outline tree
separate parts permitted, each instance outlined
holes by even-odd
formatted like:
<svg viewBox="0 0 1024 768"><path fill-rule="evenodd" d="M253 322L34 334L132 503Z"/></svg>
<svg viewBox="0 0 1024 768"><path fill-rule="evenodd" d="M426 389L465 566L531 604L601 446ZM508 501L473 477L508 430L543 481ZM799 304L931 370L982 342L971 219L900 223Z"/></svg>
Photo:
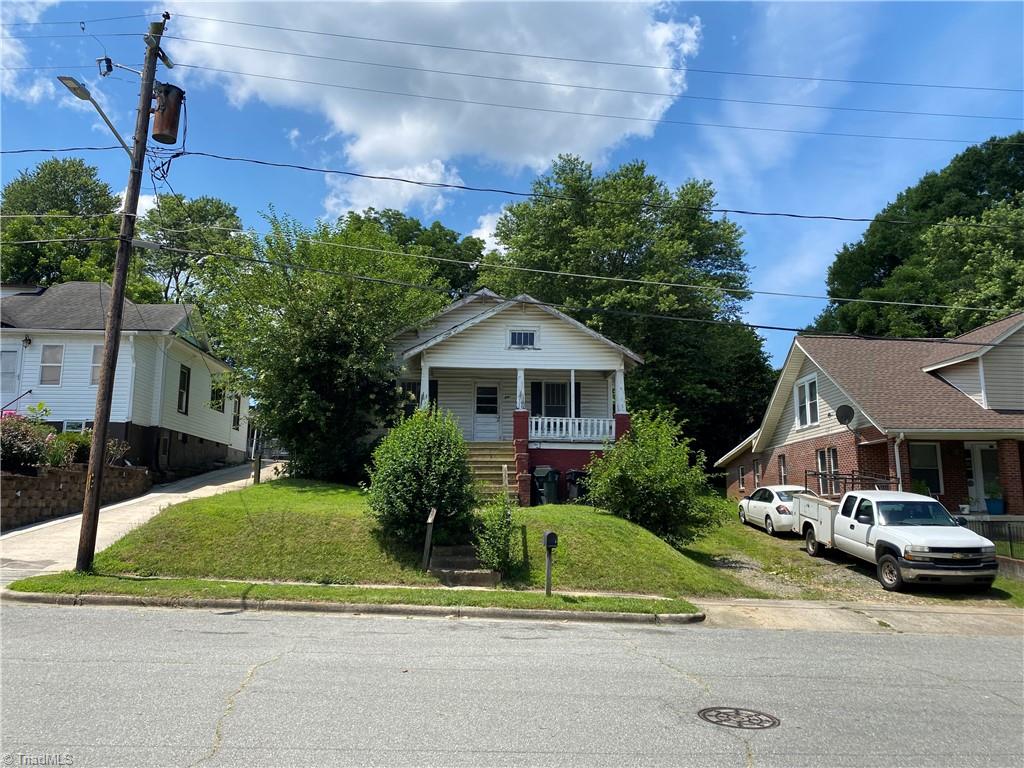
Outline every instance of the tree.
<svg viewBox="0 0 1024 768"><path fill-rule="evenodd" d="M860 298L917 303L946 303L960 278L960 272L932 272L928 266L926 255L928 240L921 235L931 226L950 219L973 219L994 206L1009 202L1024 186L1024 154L1019 150L1024 138L1024 131L1004 138L995 138L970 148L954 158L941 172L926 174L916 185L909 187L879 213L858 242L843 245L829 269L827 283L830 298ZM942 310L835 302L815 321L818 330L900 335L941 335L951 332ZM914 222L917 226L884 223L881 218Z"/></svg>
<svg viewBox="0 0 1024 768"><path fill-rule="evenodd" d="M217 198L204 196L190 200L179 194L158 195L156 204L139 222L138 228L142 237L159 245L162 249L147 251L145 271L160 284L164 301L179 303L190 300L194 292L202 287L196 283L197 272L196 266L203 253L237 252L238 234L231 231L241 229L241 221L234 206Z"/></svg>
<svg viewBox="0 0 1024 768"><path fill-rule="evenodd" d="M426 228L419 220L394 209L386 209L379 212L371 208L364 212L363 216L378 223L399 245L413 253L446 260L427 260L432 266L433 274L447 284L454 293L469 288L473 285L476 273L475 268L466 263L477 264L483 257L484 243L481 239L470 236L463 237L457 232L436 221Z"/></svg>
<svg viewBox="0 0 1024 768"><path fill-rule="evenodd" d="M122 202L99 177L97 169L78 158L51 159L40 162L31 172L23 171L3 188L0 204L5 215L34 214L4 219L0 240L3 250L0 278L3 282L27 283L46 286L69 281L107 281L111 280L120 223L118 212ZM143 273L140 262L133 259L129 274L128 294L134 301L158 301L159 293L155 284ZM64 241L16 244L21 241Z"/></svg>
<svg viewBox="0 0 1024 768"><path fill-rule="evenodd" d="M270 215L270 233L260 242L247 241L249 252L240 258L212 257L205 260L199 278L207 289L202 305L219 353L234 363L236 372L223 383L229 388L248 393L256 400L259 424L289 451L291 472L299 476L336 480L358 480L369 455L371 437L381 424L394 417L399 400L395 361L387 342L397 330L436 312L446 301L444 285L432 279L429 265L411 256L382 257L375 250L401 251L397 243L372 221L352 215L334 225L322 224L310 230L292 220ZM435 286L435 290L412 289L395 283Z"/></svg>
<svg viewBox="0 0 1024 768"><path fill-rule="evenodd" d="M676 410L686 421L686 431L709 456L720 455L754 428L775 380L758 335L731 322L739 320L748 280L739 227L727 219L714 219L708 212L714 205L714 190L709 182L689 181L672 192L638 161L596 177L590 165L573 156L561 156L533 186L536 198L509 206L497 223L496 234L507 250L486 255L477 281L507 296L522 293L559 305L591 327L644 356L645 362L630 379L630 408ZM682 288L633 283L629 280L679 283L693 287ZM565 272L603 276L613 280L595 280L565 276ZM695 322L661 319L654 315L679 316ZM519 272L507 267L527 268L546 272Z"/></svg>

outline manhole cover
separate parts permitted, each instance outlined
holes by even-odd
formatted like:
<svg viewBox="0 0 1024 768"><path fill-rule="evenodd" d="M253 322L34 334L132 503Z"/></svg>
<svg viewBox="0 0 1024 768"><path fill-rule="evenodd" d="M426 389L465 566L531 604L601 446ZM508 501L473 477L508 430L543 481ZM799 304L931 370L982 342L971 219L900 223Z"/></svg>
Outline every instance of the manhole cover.
<svg viewBox="0 0 1024 768"><path fill-rule="evenodd" d="M700 710L697 715L702 719L712 724L741 729L766 729L775 727L780 725L780 720L772 715L752 710L726 707L714 707Z"/></svg>

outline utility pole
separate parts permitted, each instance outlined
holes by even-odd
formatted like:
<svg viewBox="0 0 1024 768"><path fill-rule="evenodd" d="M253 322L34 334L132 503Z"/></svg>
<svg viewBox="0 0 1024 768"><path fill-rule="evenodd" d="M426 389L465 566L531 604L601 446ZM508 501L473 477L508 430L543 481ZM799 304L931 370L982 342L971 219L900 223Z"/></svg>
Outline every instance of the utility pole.
<svg viewBox="0 0 1024 768"><path fill-rule="evenodd" d="M162 21L150 23L146 40L147 48L142 75L130 170L114 268L111 293L106 313L105 333L94 419L94 427L86 481L80 537L76 565L78 572L91 570L95 550L105 457L105 450L111 409L114 379L122 326L125 291L136 221L150 121L157 62L160 51L159 45L169 15L165 13Z"/></svg>

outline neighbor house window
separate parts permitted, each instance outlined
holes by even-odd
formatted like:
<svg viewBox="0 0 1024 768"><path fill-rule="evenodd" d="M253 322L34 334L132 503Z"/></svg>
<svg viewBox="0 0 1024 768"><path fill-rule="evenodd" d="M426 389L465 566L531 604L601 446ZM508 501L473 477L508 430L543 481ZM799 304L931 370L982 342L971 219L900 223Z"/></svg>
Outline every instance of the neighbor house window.
<svg viewBox="0 0 1024 768"><path fill-rule="evenodd" d="M799 428L819 424L817 394L816 375L812 375L797 382L794 396L797 409L797 421Z"/></svg>
<svg viewBox="0 0 1024 768"><path fill-rule="evenodd" d="M225 406L225 392L223 388L218 386L212 385L211 387L210 400L210 408L213 410L224 414Z"/></svg>
<svg viewBox="0 0 1024 768"><path fill-rule="evenodd" d="M931 495L941 494L944 492L940 458L939 443L909 443L908 448L912 481L919 481L926 484Z"/></svg>
<svg viewBox="0 0 1024 768"><path fill-rule="evenodd" d="M64 351L64 345L51 345L43 344L41 350L40 379L39 381L40 385L52 385L59 386L61 382Z"/></svg>
<svg viewBox="0 0 1024 768"><path fill-rule="evenodd" d="M509 346L512 348L535 348L535 343L536 331L532 330L521 330L511 330Z"/></svg>
<svg viewBox="0 0 1024 768"><path fill-rule="evenodd" d="M745 467L742 465L740 465L737 470L738 476L738 486L740 490L745 490Z"/></svg>
<svg viewBox="0 0 1024 768"><path fill-rule="evenodd" d="M90 385L98 385L100 377L100 371L103 353L103 345L93 345L92 349L92 353L90 377Z"/></svg>
<svg viewBox="0 0 1024 768"><path fill-rule="evenodd" d="M239 430L240 426L241 400L241 396L236 395L233 402L232 423L232 430Z"/></svg>
<svg viewBox="0 0 1024 768"><path fill-rule="evenodd" d="M759 460L753 460L753 469L754 483L755 487L759 487L761 483L761 465Z"/></svg>
<svg viewBox="0 0 1024 768"><path fill-rule="evenodd" d="M86 428L86 422L82 420L64 420L62 432L69 432L82 433Z"/></svg>
<svg viewBox="0 0 1024 768"><path fill-rule="evenodd" d="M786 459L785 455L779 455L778 460L779 483L782 485L787 485L787 476Z"/></svg>
<svg viewBox="0 0 1024 768"><path fill-rule="evenodd" d="M177 406L177 411L183 414L187 414L189 405L190 376L190 368L181 364L179 372L179 380Z"/></svg>

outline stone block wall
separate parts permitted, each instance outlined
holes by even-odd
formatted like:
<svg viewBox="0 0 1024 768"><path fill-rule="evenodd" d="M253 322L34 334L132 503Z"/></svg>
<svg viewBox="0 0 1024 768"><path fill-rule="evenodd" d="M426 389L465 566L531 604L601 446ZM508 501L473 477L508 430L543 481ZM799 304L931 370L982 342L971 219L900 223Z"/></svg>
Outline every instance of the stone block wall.
<svg viewBox="0 0 1024 768"><path fill-rule="evenodd" d="M66 468L40 467L37 475L26 475L3 472L0 476L0 530L5 531L50 519L81 512L84 500L86 465L73 465ZM103 474L102 503L109 504L142 495L152 487L152 479L147 469L131 467L106 467Z"/></svg>

